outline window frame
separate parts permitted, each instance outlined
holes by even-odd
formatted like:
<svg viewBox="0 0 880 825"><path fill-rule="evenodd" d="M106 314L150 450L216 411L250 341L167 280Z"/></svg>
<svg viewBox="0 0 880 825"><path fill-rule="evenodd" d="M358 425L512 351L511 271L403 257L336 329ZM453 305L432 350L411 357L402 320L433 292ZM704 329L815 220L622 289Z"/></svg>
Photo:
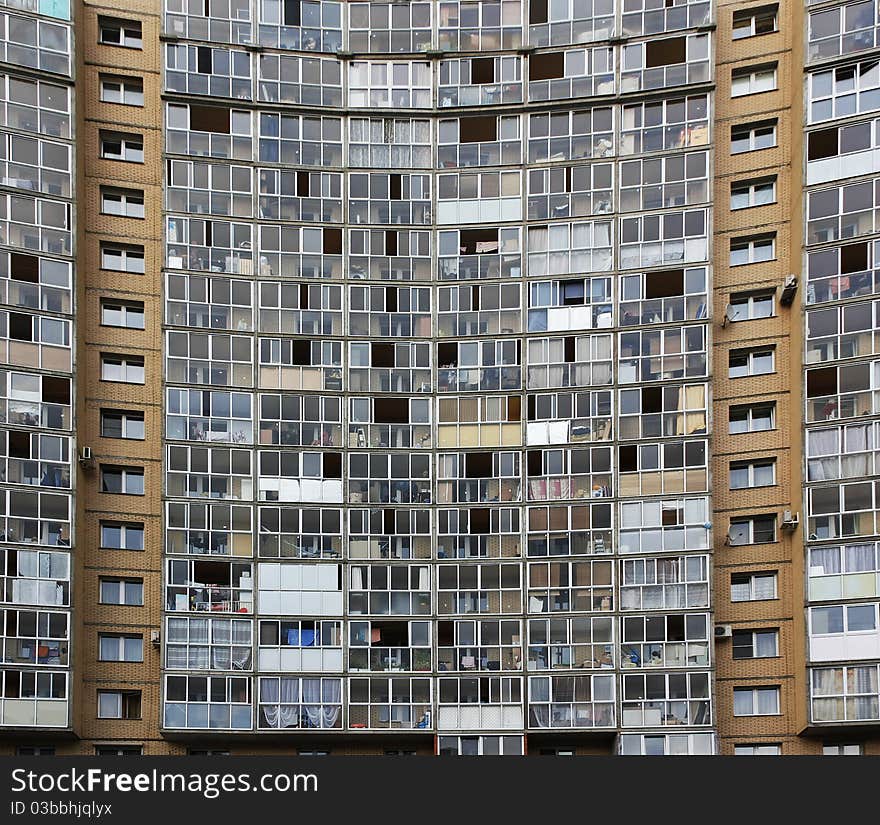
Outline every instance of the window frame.
<svg viewBox="0 0 880 825"><path fill-rule="evenodd" d="M778 3L764 6L733 11L732 18L731 38L734 42L743 39L779 32L779 12ZM766 21L768 18L771 22L772 28L759 31L759 21ZM748 29L747 33L738 34L744 27ZM737 25L745 21L748 26Z"/></svg>
<svg viewBox="0 0 880 825"><path fill-rule="evenodd" d="M138 50L143 50L143 26L141 21L121 18L110 17L103 15L98 15L98 22L99 29L98 38L98 44ZM104 37L106 31L117 31L119 35L119 41L108 40Z"/></svg>
<svg viewBox="0 0 880 825"><path fill-rule="evenodd" d="M778 90L778 62L731 69L730 98L736 98L765 93ZM768 75L772 75L772 80L768 81L763 79ZM737 88L743 86L745 80L746 89ZM766 85L768 82L773 85Z"/></svg>
<svg viewBox="0 0 880 825"><path fill-rule="evenodd" d="M145 94L143 77L130 75L99 74L99 102L143 108L145 104ZM114 98L118 95L118 100Z"/></svg>
<svg viewBox="0 0 880 825"><path fill-rule="evenodd" d="M143 638L143 634L103 633L98 633L98 661L105 662L144 662ZM115 640L119 658L104 658L103 641ZM140 642L140 658L126 658L127 653L125 642L136 640Z"/></svg>

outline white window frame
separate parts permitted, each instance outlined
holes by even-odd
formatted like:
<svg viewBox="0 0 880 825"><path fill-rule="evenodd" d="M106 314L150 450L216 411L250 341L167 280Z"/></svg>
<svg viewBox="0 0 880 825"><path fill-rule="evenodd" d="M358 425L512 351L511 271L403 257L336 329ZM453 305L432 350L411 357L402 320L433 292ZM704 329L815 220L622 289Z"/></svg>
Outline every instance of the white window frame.
<svg viewBox="0 0 880 825"><path fill-rule="evenodd" d="M735 656L733 653L736 647L732 646L732 656L735 661L765 658L775 658L779 656L779 630L776 628L766 628L760 629L743 631L751 635L750 643L751 655L747 656ZM759 637L772 637L773 641L773 652L768 654L758 654L759 642Z"/></svg>
<svg viewBox="0 0 880 825"><path fill-rule="evenodd" d="M731 518L726 543L732 547L776 542L778 538L777 522L775 514L755 514L746 516ZM773 523L773 538L767 539L762 536L760 541L756 541L756 522L770 521ZM743 537L744 541L734 541L734 532Z"/></svg>
<svg viewBox="0 0 880 825"><path fill-rule="evenodd" d="M733 716L737 717L750 716L758 716L781 715L781 688L778 686L765 686L752 688L736 687L733 690L734 699L733 708ZM770 694L775 696L775 710L768 712L762 712L759 708L760 702L762 698L769 698ZM746 712L737 712L737 695L744 697L748 695L750 709Z"/></svg>
<svg viewBox="0 0 880 825"><path fill-rule="evenodd" d="M776 410L775 401L765 405L765 403L730 407L728 413L728 434L735 435L754 432L764 432L771 431L776 429ZM742 432L731 430L731 423L730 414L735 410L741 410L743 409L747 411L746 421L747 427ZM754 411L757 409L769 409L770 413L770 425L768 428L755 429L752 427L754 420L764 420L755 418Z"/></svg>
<svg viewBox="0 0 880 825"><path fill-rule="evenodd" d="M746 357L745 372L735 372L743 369L743 367L728 366L728 377L731 379L773 374L776 372L775 365L775 347L771 348L763 348L748 350L745 352ZM769 354L770 369L764 369L762 365ZM744 352L741 350L729 350L728 357Z"/></svg>
<svg viewBox="0 0 880 825"><path fill-rule="evenodd" d="M778 598L778 574L775 570L771 572L762 572L739 574L732 574L731 579L731 602L764 601ZM733 576L745 575L748 579L749 594L747 598L736 598L734 592L734 587L743 585L739 582L733 583ZM773 596L758 596L755 585L757 580L769 579L772 580L773 590Z"/></svg>
<svg viewBox="0 0 880 825"><path fill-rule="evenodd" d="M99 547L102 549L128 551L138 552L144 550L146 529L144 524L139 522L123 522L101 521L99 526L101 531ZM120 545L117 547L104 544L104 528L117 529L120 535ZM140 532L141 535L140 548L128 547L126 539L129 529L134 533Z"/></svg>
<svg viewBox="0 0 880 825"><path fill-rule="evenodd" d="M127 355L101 354L101 380L124 383L145 384L145 363L143 358ZM122 371L122 375L118 378L108 377L106 367L112 363Z"/></svg>
<svg viewBox="0 0 880 825"><path fill-rule="evenodd" d="M102 243L100 247L101 259L101 269L103 270L136 274L145 274L145 250L143 246Z"/></svg>
<svg viewBox="0 0 880 825"><path fill-rule="evenodd" d="M774 743L758 743L754 744L738 744L734 746L734 756L778 756L782 755L782 749L780 744Z"/></svg>
<svg viewBox="0 0 880 825"><path fill-rule="evenodd" d="M729 265L732 267L764 262L776 259L776 237L775 233L771 235L754 236L733 238L730 241L730 254ZM746 260L737 260L734 254L742 251L746 252ZM769 254L764 256L764 249L769 249Z"/></svg>
<svg viewBox="0 0 880 825"><path fill-rule="evenodd" d="M139 50L143 50L143 38L142 25L141 21L99 16L99 36L98 40L99 44ZM118 40L108 39L106 35L109 31L118 33Z"/></svg>
<svg viewBox="0 0 880 825"><path fill-rule="evenodd" d="M743 181L732 182L730 186L730 210L735 211L770 204L777 202L777 177L775 176Z"/></svg>
<svg viewBox="0 0 880 825"><path fill-rule="evenodd" d="M732 70L730 96L733 98L763 93L776 90L778 86L778 65L775 63L770 65L752 67Z"/></svg>
<svg viewBox="0 0 880 825"><path fill-rule="evenodd" d="M110 634L98 633L98 661L131 662L144 662L143 649L143 636L139 634L122 634L108 633ZM140 654L139 658L126 658L126 648L125 641L140 641ZM117 643L116 658L104 658L102 650L104 640L109 642L114 639Z"/></svg>
<svg viewBox="0 0 880 825"><path fill-rule="evenodd" d="M770 5L742 10L734 11L732 17L732 40L736 41L742 39L774 33L779 31L779 14L778 3ZM759 22L769 18L772 22L772 28L759 30Z"/></svg>
<svg viewBox="0 0 880 825"><path fill-rule="evenodd" d="M100 135L100 156L105 159L131 163L144 163L144 143L143 136L132 133L108 132L102 131ZM109 153L106 146L107 141L118 141L120 145L120 152L118 156ZM129 158L129 151L134 156ZM135 142L139 140L139 148ZM131 149L128 148L131 143Z"/></svg>
<svg viewBox="0 0 880 825"><path fill-rule="evenodd" d="M778 143L778 119L774 118L766 120L731 126L731 145L730 154L734 155L776 147ZM769 132L772 142L765 145L759 145L759 136ZM744 141L743 134L747 135L748 146L744 148L734 148L735 144Z"/></svg>
<svg viewBox="0 0 880 825"><path fill-rule="evenodd" d="M100 186L101 214L143 219L145 215L145 203L143 190Z"/></svg>
<svg viewBox="0 0 880 825"><path fill-rule="evenodd" d="M736 461L730 462L729 469L730 474L729 479L729 487L731 490L738 489L749 489L759 487L775 486L777 482L776 477L776 458L764 458L745 461ZM756 483L755 468L765 468L770 467L771 480L767 482ZM734 471L745 470L746 474L745 484L734 484Z"/></svg>
<svg viewBox="0 0 880 825"><path fill-rule="evenodd" d="M737 294L731 295L727 315L728 322L737 322L775 317L775 293L761 292L759 293ZM769 312L762 314L765 304L769 304Z"/></svg>
<svg viewBox="0 0 880 825"><path fill-rule="evenodd" d="M143 467L126 467L114 465L103 465L100 470L101 476L101 492L113 495L145 495L145 472ZM119 473L121 478L121 490L117 492L115 491L104 490L104 475L109 472L112 473ZM134 492L129 488L130 483L135 485ZM140 482L139 487L134 480L139 478Z"/></svg>
<svg viewBox="0 0 880 825"><path fill-rule="evenodd" d="M96 714L98 719L142 719L142 692L131 690L104 690L98 689L97 694ZM139 714L124 713L124 709L128 703L127 697L137 696ZM105 703L111 704L109 712L104 711Z"/></svg>
<svg viewBox="0 0 880 825"><path fill-rule="evenodd" d="M110 578L100 577L99 582L99 604L105 604L131 606L144 606L144 584L143 579ZM128 601L129 593L128 585L133 585L139 587L139 591L135 589L134 601Z"/></svg>
<svg viewBox="0 0 880 825"><path fill-rule="evenodd" d="M111 299L101 299L101 326L106 326L141 330L145 329L145 310L143 305L125 301L115 301ZM120 314L122 323L113 323L109 312L116 312Z"/></svg>
<svg viewBox="0 0 880 825"><path fill-rule="evenodd" d="M101 437L108 438L117 438L116 436L109 436L104 433L104 421L105 417L115 417L121 419L122 435L118 438L135 440L145 440L145 417L143 412L130 410L104 409L100 410L101 428ZM133 426L135 422L140 423L140 428L134 431L140 434L132 435L128 435L129 421Z"/></svg>
<svg viewBox="0 0 880 825"><path fill-rule="evenodd" d="M144 89L143 78L132 76L103 75L99 77L100 93L99 97L101 102L138 107L144 107Z"/></svg>

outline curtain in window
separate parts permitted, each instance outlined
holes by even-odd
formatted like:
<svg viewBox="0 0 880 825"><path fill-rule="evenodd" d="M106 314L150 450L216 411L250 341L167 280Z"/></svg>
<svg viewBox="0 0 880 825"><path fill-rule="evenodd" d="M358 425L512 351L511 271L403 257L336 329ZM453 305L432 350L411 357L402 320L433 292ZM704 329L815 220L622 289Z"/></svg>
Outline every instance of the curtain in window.
<svg viewBox="0 0 880 825"><path fill-rule="evenodd" d="M323 700L324 704L322 710L324 727L329 728L336 727L341 710L341 680L337 679L325 679L323 682Z"/></svg>
<svg viewBox="0 0 880 825"><path fill-rule="evenodd" d="M303 711L307 722L310 727L322 727L323 711L321 704L321 679L302 679L302 689Z"/></svg>
<svg viewBox="0 0 880 825"><path fill-rule="evenodd" d="M193 669L207 669L210 667L209 646L200 646L192 645L189 649L189 667Z"/></svg>
<svg viewBox="0 0 880 825"><path fill-rule="evenodd" d="M849 545L844 548L845 558L845 568L847 573L867 571L872 571L876 569L875 554L875 547L872 543L862 545ZM826 567L826 572L840 572L839 567L839 557L834 547L837 560L838 569L834 571L829 571Z"/></svg>
<svg viewBox="0 0 880 825"><path fill-rule="evenodd" d="M170 669L187 669L188 665L187 658L187 647L180 645L169 645L166 648L166 666Z"/></svg>
<svg viewBox="0 0 880 825"><path fill-rule="evenodd" d="M768 576L763 577L756 577L753 581L754 595L754 599L758 600L774 598L775 582L774 577Z"/></svg>
<svg viewBox="0 0 880 825"><path fill-rule="evenodd" d="M823 669L813 670L812 677L814 695L834 695L843 693L843 671L839 668L827 668Z"/></svg>
<svg viewBox="0 0 880 825"><path fill-rule="evenodd" d="M529 706L530 718L530 726L535 727L550 727L550 709L549 705L533 705Z"/></svg>
<svg viewBox="0 0 880 825"><path fill-rule="evenodd" d="M840 548L836 547L829 548L815 548L811 550L810 563L810 568L818 568L817 572L821 575L841 574L840 553Z"/></svg>
<svg viewBox="0 0 880 825"><path fill-rule="evenodd" d="M829 429L827 430L815 430L809 433L808 454L827 457L808 458L808 481L819 481L837 477L838 429Z"/></svg>
<svg viewBox="0 0 880 825"><path fill-rule="evenodd" d="M841 476L851 478L864 477L871 474L868 465L868 425L854 425L845 428L844 435L843 455L841 459Z"/></svg>
<svg viewBox="0 0 880 825"><path fill-rule="evenodd" d="M261 710L264 718L270 727L278 727L278 723L280 715L280 711L277 703L279 699L279 680L275 679L262 679L260 683L260 694Z"/></svg>
<svg viewBox="0 0 880 825"><path fill-rule="evenodd" d="M878 693L878 670L876 666L869 666L867 667L858 667L848 668L847 675L847 694L855 694Z"/></svg>

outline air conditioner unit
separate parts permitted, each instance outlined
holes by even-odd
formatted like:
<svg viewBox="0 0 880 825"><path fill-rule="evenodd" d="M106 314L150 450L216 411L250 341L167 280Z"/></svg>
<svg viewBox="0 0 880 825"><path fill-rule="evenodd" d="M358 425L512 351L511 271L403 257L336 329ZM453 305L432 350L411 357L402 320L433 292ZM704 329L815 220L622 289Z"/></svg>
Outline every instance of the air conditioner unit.
<svg viewBox="0 0 880 825"><path fill-rule="evenodd" d="M160 643L160 630L150 630L150 640L153 645L158 646Z"/></svg>
<svg viewBox="0 0 880 825"><path fill-rule="evenodd" d="M781 524L783 530L793 531L799 526L799 513L794 513L790 510L786 510L783 512L782 525Z"/></svg>
<svg viewBox="0 0 880 825"><path fill-rule="evenodd" d="M789 306L793 303L798 283L798 278L793 274L786 277L780 297L780 304L784 306Z"/></svg>
<svg viewBox="0 0 880 825"><path fill-rule="evenodd" d="M714 637L717 639L732 637L732 626L729 624L716 624L714 627Z"/></svg>
<svg viewBox="0 0 880 825"><path fill-rule="evenodd" d="M88 461L92 459L92 452L90 447L85 446L81 448L80 459L84 461Z"/></svg>

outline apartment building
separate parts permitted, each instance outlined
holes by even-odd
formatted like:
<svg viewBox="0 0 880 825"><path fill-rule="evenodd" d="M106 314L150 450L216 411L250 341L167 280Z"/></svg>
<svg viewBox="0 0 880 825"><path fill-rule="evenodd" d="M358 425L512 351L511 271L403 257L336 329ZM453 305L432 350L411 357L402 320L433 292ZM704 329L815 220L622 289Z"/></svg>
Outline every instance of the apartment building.
<svg viewBox="0 0 880 825"><path fill-rule="evenodd" d="M0 0L3 88L0 259L5 264L2 435L3 680L0 695L0 752L73 754L767 754L880 752L880 601L874 466L874 272L880 175L879 4L644 0L423 0L405 3L323 0Z"/></svg>

